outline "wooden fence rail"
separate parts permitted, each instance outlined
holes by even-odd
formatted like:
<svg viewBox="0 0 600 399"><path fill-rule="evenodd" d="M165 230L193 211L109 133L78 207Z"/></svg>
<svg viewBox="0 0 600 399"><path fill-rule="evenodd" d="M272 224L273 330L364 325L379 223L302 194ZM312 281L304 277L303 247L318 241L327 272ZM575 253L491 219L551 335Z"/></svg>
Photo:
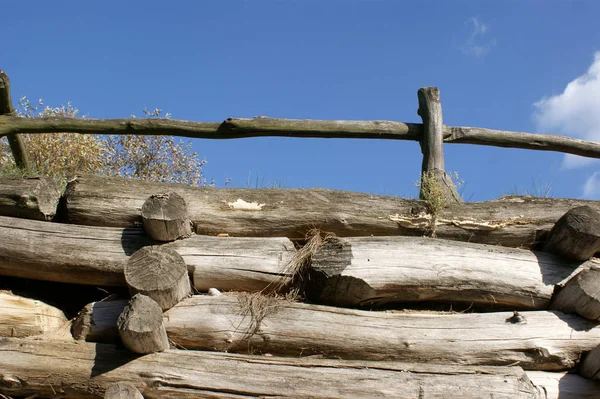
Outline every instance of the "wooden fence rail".
<svg viewBox="0 0 600 399"><path fill-rule="evenodd" d="M424 158L422 172L432 172L438 181L446 188L450 198L460 202L452 182L444 173L442 143L457 143L560 152L593 158L600 158L600 143L587 141L564 136L495 130L475 127L451 127L443 124L439 90L434 87L419 88L419 114L424 124L387 121L307 120L284 119L261 117L249 118L230 118L222 122L198 122L163 119L94 119L48 118L41 119L21 118L14 115L8 76L0 69L0 137L7 136L18 168L28 168L26 152L18 134L53 133L167 135L193 138L214 139L228 139L258 137L333 138L346 138L411 140L420 142Z"/></svg>

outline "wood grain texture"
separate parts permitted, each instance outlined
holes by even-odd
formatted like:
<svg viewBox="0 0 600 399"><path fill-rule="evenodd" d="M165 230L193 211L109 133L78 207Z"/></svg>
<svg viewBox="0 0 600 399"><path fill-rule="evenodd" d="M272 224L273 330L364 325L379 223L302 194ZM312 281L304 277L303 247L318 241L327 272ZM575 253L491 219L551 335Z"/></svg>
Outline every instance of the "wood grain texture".
<svg viewBox="0 0 600 399"><path fill-rule="evenodd" d="M184 298L191 295L190 281L187 266L184 259L174 249L156 245L141 248L128 258L124 272L126 282L132 295L139 293L146 295L151 298L160 306L163 311L169 309Z"/></svg>
<svg viewBox="0 0 600 399"><path fill-rule="evenodd" d="M557 286L557 291L552 304L552 308L571 313L576 313L583 317L592 320L600 320L600 262L595 259L585 263L573 273L571 277Z"/></svg>
<svg viewBox="0 0 600 399"><path fill-rule="evenodd" d="M105 392L104 399L144 399L142 395L137 388L132 384L123 382L120 382L109 385Z"/></svg>
<svg viewBox="0 0 600 399"><path fill-rule="evenodd" d="M96 227L51 223L0 216L0 247L4 249L0 255L0 275L72 283L94 285L125 286L124 267L130 255L140 248L156 243L147 238L142 228L124 228ZM175 250L183 257L197 289L206 290L213 287L225 290L259 290L272 283L274 279L291 277L279 272L287 263L295 250L293 243L286 238L248 238L195 236L164 245Z"/></svg>
<svg viewBox="0 0 600 399"><path fill-rule="evenodd" d="M57 308L40 301L15 295L6 291L0 291L0 336L5 337L27 337L46 333L57 330L64 326L68 322L63 312Z"/></svg>
<svg viewBox="0 0 600 399"><path fill-rule="evenodd" d="M372 307L392 303L433 301L460 302L506 309L545 309L550 305L555 285L568 277L579 264L546 253L517 249L436 239L411 237L354 237L350 238L329 238L313 255L307 287L307 294L311 300L335 306L356 307Z"/></svg>
<svg viewBox="0 0 600 399"><path fill-rule="evenodd" d="M5 115L10 118L15 114L11 96L10 81L8 76L4 71L0 70L0 117ZM23 170L29 170L30 165L27 152L22 139L18 134L9 134L7 137L16 166Z"/></svg>
<svg viewBox="0 0 600 399"><path fill-rule="evenodd" d="M136 134L169 135L194 138L215 139L228 139L258 137L274 137L351 138L409 140L419 141L422 136L423 128L422 124L386 121L300 120L259 117L251 118L229 118L223 122L196 122L176 120L158 119L147 120L139 119L46 118L42 119L19 118L14 116L0 115L0 136L21 133L45 133L60 132L88 134ZM453 143L474 144L501 147L563 152L586 157L600 158L600 144L575 138L550 134L539 134L498 130L476 127L461 126L457 127L444 126L444 142Z"/></svg>
<svg viewBox="0 0 600 399"><path fill-rule="evenodd" d="M191 234L191 223L188 216L187 206L184 199L176 193L152 194L144 203L141 209L141 213L144 229L148 236L154 240L164 242L169 242L181 238L188 238Z"/></svg>
<svg viewBox="0 0 600 399"><path fill-rule="evenodd" d="M530 311L518 312L518 318L511 312L468 314L429 312L374 312L305 304L241 294L217 296L200 295L184 300L164 314L165 329L170 340L178 347L189 349L268 354L280 356L323 356L333 358L389 361L430 362L441 364L482 365L506 365L517 364L526 369L551 370L568 370L575 366L581 354L594 348L600 340L600 329L596 324L574 315L545 311ZM89 335L79 338L91 340L99 335L92 324L87 330ZM96 317L105 318L102 314L115 314L106 309L99 308ZM104 330L103 342L108 342L110 331ZM123 305L118 302L114 302L114 309Z"/></svg>
<svg viewBox="0 0 600 399"><path fill-rule="evenodd" d="M60 195L55 182L52 178L46 177L22 177L0 176L0 215L39 220L51 220L55 215Z"/></svg>
<svg viewBox="0 0 600 399"><path fill-rule="evenodd" d="M570 210L558 220L550 233L547 241L544 246L544 250L551 252L556 253L568 258L582 261L590 259L594 254L600 250L600 213L591 207L587 206L580 206Z"/></svg>
<svg viewBox="0 0 600 399"><path fill-rule="evenodd" d="M324 189L226 189L202 188L93 176L83 176L70 183L67 189L63 219L71 224L128 227L141 225L140 209L148 196L158 191L175 191L185 199L196 233L211 235L226 233L232 236L283 236L295 239L304 239L309 230L316 228L332 232L340 236L423 235L431 224L423 215L426 206L420 201ZM523 197L510 197L494 201L449 205L438 216L436 234L440 238L507 246L528 248L540 242L558 219L574 206L588 205L600 211L600 201ZM239 199L248 204L255 204L259 210L241 209L235 205Z"/></svg>
<svg viewBox="0 0 600 399"><path fill-rule="evenodd" d="M11 338L0 338L0 393L13 396L20 395L60 396L66 398L101 398L112 383L124 381L134 384L146 398L245 398L268 397L291 398L369 398L373 397L402 399L427 398L445 398L480 399L483 394L496 399L542 399L541 394L519 367L476 367L388 362L364 362L314 359L280 358L230 354L174 350L137 357L106 344L46 342Z"/></svg>
<svg viewBox="0 0 600 399"><path fill-rule="evenodd" d="M130 300L119 317L116 324L119 335L124 346L131 351L140 354L147 354L157 352L162 352L169 348L169 343L163 323L163 312L159 305L151 298L142 294L136 294Z"/></svg>
<svg viewBox="0 0 600 399"><path fill-rule="evenodd" d="M597 346L588 353L585 356L581 362L579 373L584 377L591 380L600 380L600 346Z"/></svg>
<svg viewBox="0 0 600 399"><path fill-rule="evenodd" d="M116 300L112 301L93 302L87 305L79 312L72 325L72 335L75 340L86 340L91 342L110 343L115 343L119 339L116 324L119 316L129 301L127 300Z"/></svg>

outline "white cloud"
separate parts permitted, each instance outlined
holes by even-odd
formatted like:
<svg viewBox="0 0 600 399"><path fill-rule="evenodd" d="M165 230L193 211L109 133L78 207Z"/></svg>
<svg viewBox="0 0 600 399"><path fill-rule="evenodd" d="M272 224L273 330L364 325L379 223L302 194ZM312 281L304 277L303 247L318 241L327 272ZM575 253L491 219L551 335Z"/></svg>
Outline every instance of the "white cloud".
<svg viewBox="0 0 600 399"><path fill-rule="evenodd" d="M488 25L481 21L476 17L471 17L464 23L471 28L468 37L461 47L461 51L466 55L472 56L476 58L481 58L485 57L496 43L494 39L489 40L486 36L489 29Z"/></svg>
<svg viewBox="0 0 600 399"><path fill-rule="evenodd" d="M600 142L600 52L595 52L594 60L587 72L568 83L561 94L543 98L534 104L536 110L534 116L538 129L545 133L552 133L579 138L586 140ZM567 154L564 159L563 166L567 168L576 168L592 164L598 160ZM588 181L595 179L594 175Z"/></svg>
<svg viewBox="0 0 600 399"><path fill-rule="evenodd" d="M600 172L595 172L587 179L584 185L583 190L583 198L588 199L596 200L600 200Z"/></svg>

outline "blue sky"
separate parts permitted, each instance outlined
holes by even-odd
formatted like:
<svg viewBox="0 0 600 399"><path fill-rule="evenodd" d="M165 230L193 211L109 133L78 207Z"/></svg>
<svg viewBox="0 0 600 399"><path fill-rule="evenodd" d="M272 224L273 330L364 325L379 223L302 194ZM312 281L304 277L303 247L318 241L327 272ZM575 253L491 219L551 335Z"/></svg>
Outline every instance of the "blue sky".
<svg viewBox="0 0 600 399"><path fill-rule="evenodd" d="M269 116L286 118L421 121L416 113L418 88L426 86L440 87L445 124L567 135L600 142L600 55L599 2L594 0L484 1L285 0L277 1L106 1L8 2L2 10L0 66L11 77L14 101L22 94L54 106L70 101L91 118L125 117L146 107L163 109L177 119L218 122L229 117ZM238 140L195 140L194 147L208 162L203 172L220 186L229 177L235 187L262 185L276 183L291 187L323 187L388 195L415 196L421 161L418 143L401 141L255 138ZM492 199L508 193L544 190L551 185L551 196L600 199L600 163L557 153L454 144L444 146L447 170L457 172L465 182L463 196L471 201Z"/></svg>

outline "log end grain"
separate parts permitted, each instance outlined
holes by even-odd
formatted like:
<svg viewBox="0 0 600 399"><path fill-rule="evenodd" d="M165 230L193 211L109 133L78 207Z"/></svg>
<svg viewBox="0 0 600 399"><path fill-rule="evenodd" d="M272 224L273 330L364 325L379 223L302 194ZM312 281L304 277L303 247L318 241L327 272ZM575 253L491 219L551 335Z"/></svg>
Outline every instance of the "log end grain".
<svg viewBox="0 0 600 399"><path fill-rule="evenodd" d="M584 261L590 259L596 252L600 251L600 212L589 206L580 206L570 210L559 219L554 226L544 247L544 250L555 253L571 259Z"/></svg>
<svg viewBox="0 0 600 399"><path fill-rule="evenodd" d="M138 389L133 384L125 382L121 382L112 384L106 389L104 399L144 399L142 395Z"/></svg>
<svg viewBox="0 0 600 399"><path fill-rule="evenodd" d="M125 267L125 278L131 294L142 293L155 300L163 310L169 309L191 293L191 287L187 267L183 258L174 249L158 246L148 246L138 250L130 257Z"/></svg>
<svg viewBox="0 0 600 399"><path fill-rule="evenodd" d="M117 323L117 327L122 341L125 347L131 351L136 353L145 354L164 351L169 348L169 344L165 328L163 322L163 313L161 308L154 300L147 296L140 294L136 294L131 300L119 317Z"/></svg>
<svg viewBox="0 0 600 399"><path fill-rule="evenodd" d="M600 320L600 264L590 261L589 267L583 266L580 272L571 277L556 294L552 303L552 308L568 313L576 313L590 320Z"/></svg>
<svg viewBox="0 0 600 399"><path fill-rule="evenodd" d="M148 236L155 240L168 242L181 238L189 237L191 234L191 224L185 200L175 192L171 192L166 194L158 194L150 196L144 203L141 210L142 220L144 228Z"/></svg>

